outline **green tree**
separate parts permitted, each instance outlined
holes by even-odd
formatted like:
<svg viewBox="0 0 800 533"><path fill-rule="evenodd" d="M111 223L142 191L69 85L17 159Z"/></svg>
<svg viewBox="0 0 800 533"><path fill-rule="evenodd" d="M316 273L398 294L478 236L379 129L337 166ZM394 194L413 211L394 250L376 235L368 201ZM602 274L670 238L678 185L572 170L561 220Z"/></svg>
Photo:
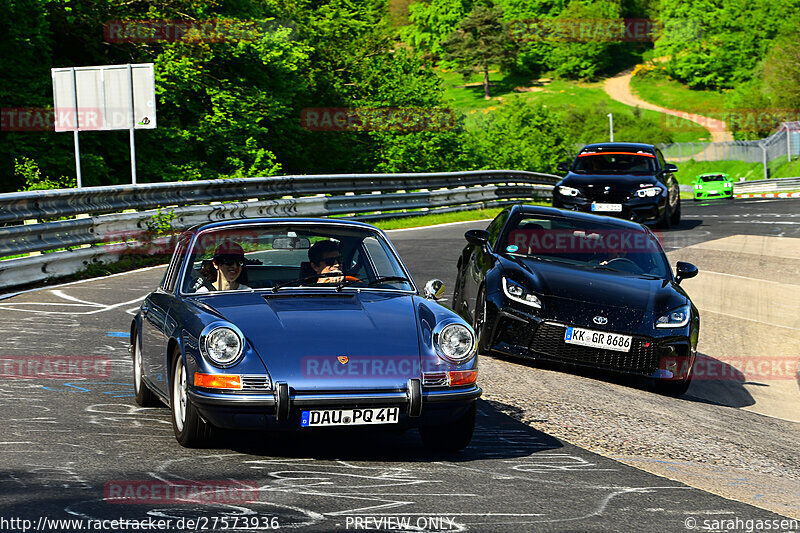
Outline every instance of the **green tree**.
<svg viewBox="0 0 800 533"><path fill-rule="evenodd" d="M482 6L476 6L470 14L459 24L459 29L449 35L443 45L446 51L445 59L452 61L457 65L457 71L466 78L475 71L482 72L484 76L483 83L485 100L490 98L489 85L489 68L494 65L504 65L511 55L511 43L507 27L502 21L503 14L501 9Z"/></svg>
<svg viewBox="0 0 800 533"><path fill-rule="evenodd" d="M543 105L533 105L517 95L509 98L494 112L485 116L484 122L477 127L468 138L465 149L475 168L488 169L513 169L544 172L554 172L558 163L573 157L575 150L575 140L571 129L567 127L561 117Z"/></svg>
<svg viewBox="0 0 800 533"><path fill-rule="evenodd" d="M409 5L409 24L400 31L403 40L419 51L439 57L444 51L442 44L450 34L456 30L459 24L469 12L472 6L472 2L465 0L432 0L428 2L420 0Z"/></svg>

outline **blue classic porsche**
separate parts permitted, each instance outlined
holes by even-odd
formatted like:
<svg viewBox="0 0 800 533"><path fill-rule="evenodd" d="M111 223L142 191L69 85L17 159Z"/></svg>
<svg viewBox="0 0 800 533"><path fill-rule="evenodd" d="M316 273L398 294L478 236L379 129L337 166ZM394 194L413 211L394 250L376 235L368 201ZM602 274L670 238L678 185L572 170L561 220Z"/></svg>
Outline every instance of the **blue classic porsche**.
<svg viewBox="0 0 800 533"><path fill-rule="evenodd" d="M451 451L465 448L471 440L480 388L476 385L477 360L474 330L461 317L433 301L445 290L440 280L429 281L422 297L384 232L362 222L319 219L257 219L212 223L190 229L178 238L174 253L159 288L147 296L131 324L130 336L137 404L144 406L165 402L171 408L174 433L181 446L202 446L217 428L282 429L306 430L317 427L379 425L386 428L418 428L426 447Z"/></svg>

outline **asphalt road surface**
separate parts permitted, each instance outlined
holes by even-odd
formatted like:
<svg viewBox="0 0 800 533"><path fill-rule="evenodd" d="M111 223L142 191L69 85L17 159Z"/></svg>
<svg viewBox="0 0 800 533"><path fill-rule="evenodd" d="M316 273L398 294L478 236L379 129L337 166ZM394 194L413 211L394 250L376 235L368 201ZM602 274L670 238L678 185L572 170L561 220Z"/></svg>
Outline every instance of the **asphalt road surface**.
<svg viewBox="0 0 800 533"><path fill-rule="evenodd" d="M320 431L295 435L283 433L229 433L209 449L187 450L175 442L167 408L138 408L133 401L132 366L127 350L130 319L145 295L159 283L164 269L156 268L30 292L0 300L0 357L46 362L41 356L64 357L95 369L95 380L13 379L5 369L0 380L3 429L0 452L0 531L132 530L169 531L249 531L275 528L308 531L354 530L461 531L792 531L799 527L785 518L792 513L777 513L701 490L616 460L588 450L589 442L576 446L541 429L543 419L531 418L510 398L531 396L538 375L568 383L589 378L514 362L486 360L485 400L480 400L476 435L467 451L450 455L426 453L416 432L401 435L372 432ZM800 237L799 201L684 202L684 223L661 237L671 250L737 234ZM484 222L389 233L419 286L434 276L444 280L451 295L457 254L463 245L463 232ZM655 397L651 393L611 381L591 379L592 387L612 392L624 389L641 404L688 401ZM755 434L773 426L774 419L745 412ZM600 422L635 437L640 428L625 425L612 415ZM716 417L721 409L740 410L711 403L691 402L692 408ZM799 426L785 421L784 437L796 440ZM640 407L632 402L618 408L633 416ZM797 484L797 470L787 467L784 477ZM134 503L114 497L133 494L140 499ZM572 401L579 402L582 391L572 389ZM698 424L693 430L702 437L707 429ZM531 388L513 387L529 379Z"/></svg>

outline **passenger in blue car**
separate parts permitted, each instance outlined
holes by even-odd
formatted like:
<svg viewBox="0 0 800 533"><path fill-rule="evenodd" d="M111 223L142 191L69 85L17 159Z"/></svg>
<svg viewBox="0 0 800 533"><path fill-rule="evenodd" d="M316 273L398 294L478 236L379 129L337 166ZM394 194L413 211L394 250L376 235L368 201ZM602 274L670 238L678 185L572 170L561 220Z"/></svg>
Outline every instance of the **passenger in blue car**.
<svg viewBox="0 0 800 533"><path fill-rule="evenodd" d="M342 256L338 244L332 240L323 240L315 243L309 248L308 255L311 267L317 275L316 283L341 283L344 279L344 275L342 271Z"/></svg>
<svg viewBox="0 0 800 533"><path fill-rule="evenodd" d="M210 287L206 284L197 289L196 293L208 292L212 290L247 290L251 288L243 283L247 280L244 251L239 244L229 241L225 241L216 248L209 269L208 264L204 265L202 273L210 283Z"/></svg>

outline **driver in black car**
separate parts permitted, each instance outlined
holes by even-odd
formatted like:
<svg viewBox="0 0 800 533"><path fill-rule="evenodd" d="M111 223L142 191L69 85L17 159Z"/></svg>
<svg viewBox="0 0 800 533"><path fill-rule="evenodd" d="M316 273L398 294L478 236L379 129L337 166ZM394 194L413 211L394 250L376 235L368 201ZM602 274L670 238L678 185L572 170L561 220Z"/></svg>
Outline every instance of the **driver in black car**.
<svg viewBox="0 0 800 533"><path fill-rule="evenodd" d="M308 249L308 255L311 266L318 276L316 283L340 283L345 280L341 265L343 259L338 244L331 240L323 240L315 243Z"/></svg>

